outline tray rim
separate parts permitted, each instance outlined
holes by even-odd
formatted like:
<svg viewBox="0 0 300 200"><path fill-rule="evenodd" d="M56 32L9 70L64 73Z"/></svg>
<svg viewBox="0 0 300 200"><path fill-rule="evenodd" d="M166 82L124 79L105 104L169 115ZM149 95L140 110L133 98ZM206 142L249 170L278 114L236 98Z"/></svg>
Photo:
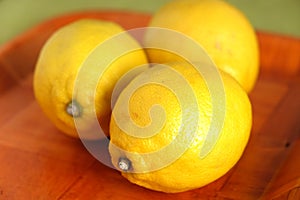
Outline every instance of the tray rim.
<svg viewBox="0 0 300 200"><path fill-rule="evenodd" d="M0 68L1 66L1 61L4 66L11 61L10 60L7 62L6 58L16 50L21 47L33 38L40 32L49 29L53 31L66 24L71 22L82 18L111 19L114 21L118 21L118 18L123 17L139 17L144 19L143 24L148 24L151 18L152 14L148 13L129 11L116 10L110 9L112 10L91 10L70 12L56 16L39 23L13 38L13 39L7 42L0 46ZM297 48L295 49L300 51L300 38L292 37L275 33L267 32L259 30L255 30L258 39L260 50L260 60L261 64L260 68L264 71L264 68L268 65L274 64L276 62L264 62L264 56L262 48L274 48L278 49L285 48L285 51L290 51L286 56L297 56L297 52L291 51L287 45L284 45L284 43L293 45ZM300 55L299 60L298 66L292 66L292 69L286 73L285 72L286 76L300 75ZM276 69L275 71L277 76L280 77L280 70ZM10 69L6 69L10 75L12 73ZM269 72L274 72L273 68L266 71ZM285 69L290 66L285 66L281 69ZM272 38L272 41L269 41L269 38ZM123 26L122 24L119 25Z"/></svg>

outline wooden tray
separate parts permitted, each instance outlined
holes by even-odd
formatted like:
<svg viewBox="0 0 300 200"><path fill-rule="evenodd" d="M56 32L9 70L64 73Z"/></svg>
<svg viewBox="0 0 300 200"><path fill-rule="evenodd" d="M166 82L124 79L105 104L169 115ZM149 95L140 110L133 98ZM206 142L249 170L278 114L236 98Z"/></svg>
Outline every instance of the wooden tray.
<svg viewBox="0 0 300 200"><path fill-rule="evenodd" d="M66 136L58 131L42 113L34 98L32 88L32 74L40 48L53 31L65 24L80 18L96 18L110 20L117 22L127 29L146 26L150 18L148 14L107 11L97 11L64 15L45 22L33 28L0 48L0 199L129 199L260 199L300 199L300 136L300 39L257 32L261 51L261 70L258 82L250 97L253 104L254 121L251 139L243 156L237 165L229 172L225 176L205 187L183 193L173 194L167 194L148 190L130 183L120 175L120 173L101 164L88 153L80 141ZM107 144L103 144L102 149L106 149Z"/></svg>

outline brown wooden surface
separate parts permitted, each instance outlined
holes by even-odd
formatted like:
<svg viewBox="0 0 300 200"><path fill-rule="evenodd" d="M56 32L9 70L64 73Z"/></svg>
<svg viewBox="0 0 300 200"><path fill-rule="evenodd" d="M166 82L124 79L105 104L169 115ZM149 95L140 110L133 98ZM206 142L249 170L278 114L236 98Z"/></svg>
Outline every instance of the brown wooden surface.
<svg viewBox="0 0 300 200"><path fill-rule="evenodd" d="M151 16L143 14L112 12L94 12L72 14L54 19L35 27L9 43L0 48L0 199L129 199L260 199L300 199L300 137L300 43L299 39L259 32L257 33L259 40L261 52L261 72L256 87L250 95L253 106L253 125L252 134L246 150L238 164L229 172L217 181L202 188L178 194L166 194L145 189L130 183L125 179L118 172L103 165L90 155L80 141L66 136L58 131L43 114L34 98L32 88L32 73L40 48L53 31L59 27L71 21L84 17L98 18L116 21L127 29L146 26ZM99 150L106 152L107 144L103 143Z"/></svg>

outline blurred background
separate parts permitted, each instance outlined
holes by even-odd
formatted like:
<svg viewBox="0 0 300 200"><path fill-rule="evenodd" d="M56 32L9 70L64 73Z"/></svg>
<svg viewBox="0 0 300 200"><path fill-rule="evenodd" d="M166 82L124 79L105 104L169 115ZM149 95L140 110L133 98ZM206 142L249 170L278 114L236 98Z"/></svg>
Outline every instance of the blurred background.
<svg viewBox="0 0 300 200"><path fill-rule="evenodd" d="M140 12L152 14L164 4L171 0L0 0L0 23L1 27L0 36L0 45L4 44L16 36L36 25L50 18L64 14L78 11L91 10L122 10L134 12ZM262 31L285 35L300 38L300 0L226 0L238 8L245 14L256 29Z"/></svg>

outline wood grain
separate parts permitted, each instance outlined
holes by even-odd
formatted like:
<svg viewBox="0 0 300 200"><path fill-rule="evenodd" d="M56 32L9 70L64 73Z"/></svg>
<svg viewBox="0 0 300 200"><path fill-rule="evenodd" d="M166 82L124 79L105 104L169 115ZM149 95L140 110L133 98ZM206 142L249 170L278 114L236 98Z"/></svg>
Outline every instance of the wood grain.
<svg viewBox="0 0 300 200"><path fill-rule="evenodd" d="M300 151L300 71L300 39L261 32L257 32L260 45L261 63L261 69L259 79L250 96L253 107L253 125L251 139L242 157L236 166L225 175L216 181L202 188L176 194L168 194L152 191L130 183L116 171L102 164L89 154L80 141L66 136L58 131L43 114L34 97L32 89L32 75L39 52L46 39L58 28L72 21L82 18L95 18L115 21L127 29L146 26L151 17L147 14L105 11L92 11L81 13L74 13L54 18L31 29L0 48L0 199L65 199L175 199L260 199L299 199L300 191L300 163L298 158ZM109 159L106 142L101 140L102 144L98 150Z"/></svg>
<svg viewBox="0 0 300 200"><path fill-rule="evenodd" d="M272 115L269 116L263 127L257 133L252 135L246 150L242 158L238 164L234 172L226 183L224 187L219 193L230 198L247 199L257 199L263 195L267 185L271 182L273 177L281 166L290 150L290 146L299 138L300 128L300 83L300 79L294 82L295 83L289 90L283 99L273 111Z"/></svg>
<svg viewBox="0 0 300 200"><path fill-rule="evenodd" d="M299 139L289 145L293 145L293 147L285 158L281 168L278 171L277 175L272 177L274 178L272 180L269 184L269 186L264 195L266 200L267 199L277 198L281 196L286 195L291 199L300 199L300 165L299 153L300 151L300 139ZM293 198L297 196L299 198ZM298 132L299 134L299 129Z"/></svg>
<svg viewBox="0 0 300 200"><path fill-rule="evenodd" d="M294 38L285 36L273 35L274 34L259 32L258 30L257 35L259 43L261 60L260 61L261 69L261 73L266 74L272 77L281 79L285 78L289 79L293 77L299 76L300 70L299 68L300 64L300 42L299 38Z"/></svg>

